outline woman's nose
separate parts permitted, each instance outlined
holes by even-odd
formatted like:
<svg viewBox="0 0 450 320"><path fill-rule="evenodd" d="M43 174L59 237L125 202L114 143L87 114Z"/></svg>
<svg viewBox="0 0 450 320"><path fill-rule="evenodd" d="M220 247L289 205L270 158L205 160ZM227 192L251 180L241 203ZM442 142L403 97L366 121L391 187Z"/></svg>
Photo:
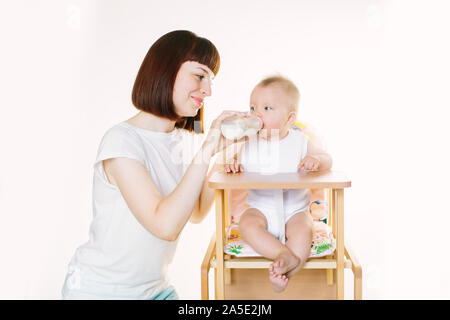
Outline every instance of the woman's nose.
<svg viewBox="0 0 450 320"><path fill-rule="evenodd" d="M201 92L203 95L207 96L211 96L211 85L209 81L202 83Z"/></svg>

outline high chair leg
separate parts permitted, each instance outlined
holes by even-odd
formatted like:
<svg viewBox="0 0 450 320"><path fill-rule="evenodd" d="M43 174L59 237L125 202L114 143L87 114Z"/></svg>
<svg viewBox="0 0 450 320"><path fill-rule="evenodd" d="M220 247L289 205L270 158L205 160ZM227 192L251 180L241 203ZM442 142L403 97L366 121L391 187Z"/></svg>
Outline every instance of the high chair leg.
<svg viewBox="0 0 450 320"><path fill-rule="evenodd" d="M224 197L225 190L221 189L216 189L215 192L216 216L216 269L215 267L216 273L216 293L215 300L225 300L224 291L224 251L223 251L225 235L224 234L225 218L223 213L224 207Z"/></svg>
<svg viewBox="0 0 450 320"><path fill-rule="evenodd" d="M224 218L225 229L226 231L229 227L231 223L231 216L229 208L229 190L224 190L224 204L223 202ZM231 269L229 268L225 268L224 271L224 281L225 285L230 285L231 283Z"/></svg>
<svg viewBox="0 0 450 320"><path fill-rule="evenodd" d="M217 299L218 295L219 297L218 288L218 284L217 286L218 280L218 269L216 268L214 268L214 296L215 294L214 299L218 300Z"/></svg>
<svg viewBox="0 0 450 320"><path fill-rule="evenodd" d="M335 252L336 260L336 292L337 300L344 300L344 235L344 189L334 189L333 192L335 195L334 211L336 219L335 223L336 233L336 248Z"/></svg>
<svg viewBox="0 0 450 320"><path fill-rule="evenodd" d="M327 223L329 227L332 227L332 222L333 216L332 211L334 203L334 194L332 191L332 189L328 189L327 199L328 203L328 210ZM326 275L327 285L331 287L334 283L334 269L326 269ZM327 259L332 259L333 257L334 256L331 255L327 256ZM332 231L334 235L334 230L332 230Z"/></svg>
<svg viewBox="0 0 450 320"><path fill-rule="evenodd" d="M224 270L224 274L225 280L224 280L226 285L230 285L231 283L231 268L225 268Z"/></svg>
<svg viewBox="0 0 450 320"><path fill-rule="evenodd" d="M326 278L327 284L328 286L332 286L334 283L334 277L333 275L334 269L326 269ZM326 257L328 259L332 259L333 257L334 256L330 255Z"/></svg>

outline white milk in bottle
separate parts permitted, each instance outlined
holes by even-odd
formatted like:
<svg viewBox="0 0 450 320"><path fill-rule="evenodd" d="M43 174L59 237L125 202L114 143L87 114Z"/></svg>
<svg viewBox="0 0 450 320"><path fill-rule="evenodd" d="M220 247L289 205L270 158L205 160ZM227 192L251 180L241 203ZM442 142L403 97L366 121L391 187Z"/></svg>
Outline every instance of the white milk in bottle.
<svg viewBox="0 0 450 320"><path fill-rule="evenodd" d="M261 128L263 124L262 120L258 117L248 114L245 116L240 116L236 115L225 119L222 121L221 130L222 134L226 139L231 140L239 140L245 136L251 136L256 134Z"/></svg>

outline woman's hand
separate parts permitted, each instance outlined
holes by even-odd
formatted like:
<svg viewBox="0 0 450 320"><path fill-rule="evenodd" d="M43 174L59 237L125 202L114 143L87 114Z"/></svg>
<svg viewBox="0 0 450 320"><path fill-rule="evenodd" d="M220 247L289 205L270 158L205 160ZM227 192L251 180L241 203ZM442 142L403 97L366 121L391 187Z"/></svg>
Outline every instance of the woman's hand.
<svg viewBox="0 0 450 320"><path fill-rule="evenodd" d="M240 112L236 111L226 110L221 113L212 123L209 131L203 146L207 151L211 152L211 156L221 151L230 145L238 141L244 140L245 138L238 140L233 141L228 139L224 138L221 132L221 125L224 119L237 115L244 116L248 114L245 112Z"/></svg>

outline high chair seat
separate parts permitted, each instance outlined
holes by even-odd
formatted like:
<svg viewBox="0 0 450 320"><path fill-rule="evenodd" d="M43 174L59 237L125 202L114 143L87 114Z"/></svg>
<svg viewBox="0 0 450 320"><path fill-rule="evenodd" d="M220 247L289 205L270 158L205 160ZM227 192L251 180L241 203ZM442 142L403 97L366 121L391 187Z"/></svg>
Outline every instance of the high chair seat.
<svg viewBox="0 0 450 320"><path fill-rule="evenodd" d="M314 235L309 258L316 258L330 255L335 251L336 243L332 233L332 229L324 223L319 221L314 221ZM224 253L238 257L252 257L261 256L248 244L247 244L240 234L238 226L239 226L238 222L234 222L232 221L227 231L226 240L224 248Z"/></svg>

